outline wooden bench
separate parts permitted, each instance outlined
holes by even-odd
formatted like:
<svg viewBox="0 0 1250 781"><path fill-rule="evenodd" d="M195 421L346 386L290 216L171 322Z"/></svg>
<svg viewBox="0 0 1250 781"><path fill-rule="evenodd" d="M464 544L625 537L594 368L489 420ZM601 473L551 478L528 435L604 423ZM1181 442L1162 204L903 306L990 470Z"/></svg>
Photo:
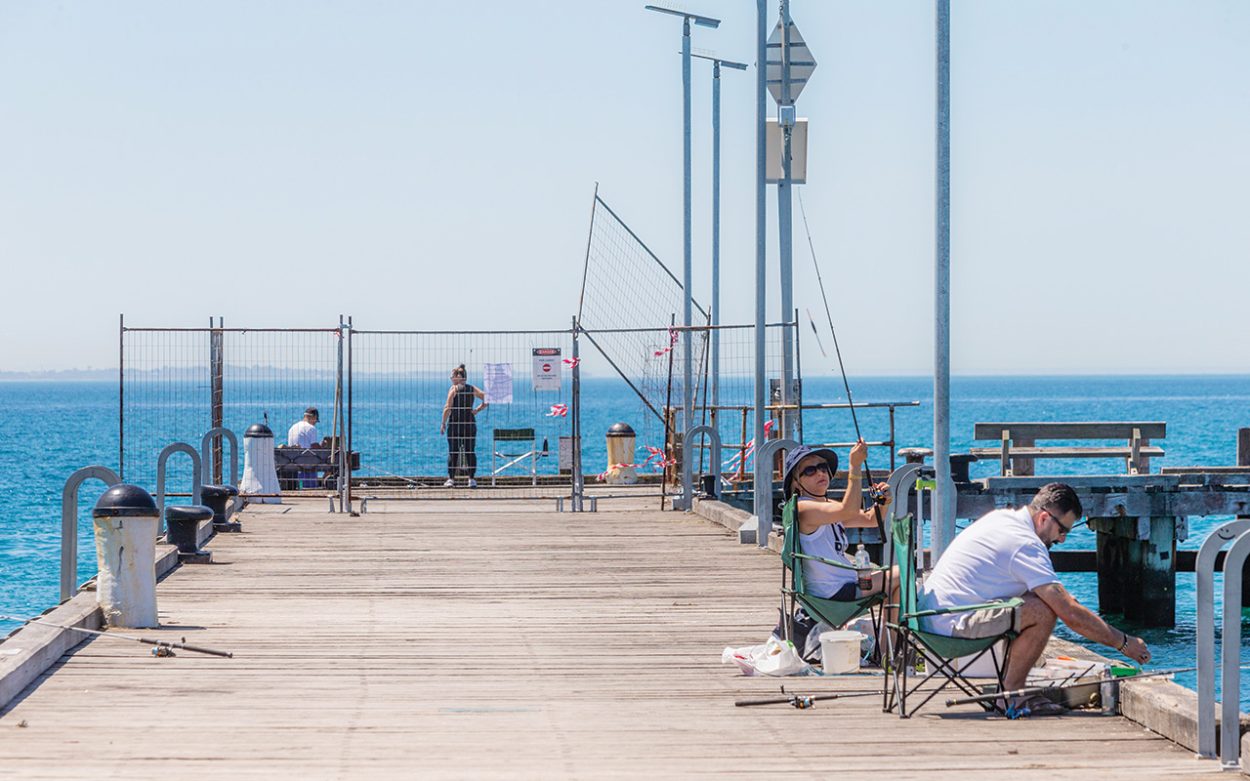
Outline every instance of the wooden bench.
<svg viewBox="0 0 1250 781"><path fill-rule="evenodd" d="M1034 460L1039 459L1097 458L1124 458L1128 475L1149 473L1150 458L1166 455L1161 448L1151 445L1152 440L1166 437L1166 424L1162 422L1005 422L1001 423L975 423L974 440L996 440L999 444L995 447L973 447L970 452L980 458L996 457L1000 460L1002 476L1029 476L1034 474ZM1124 440L1124 445L1104 446L1074 446L1070 445L1038 446L1037 440L1118 440Z"/></svg>

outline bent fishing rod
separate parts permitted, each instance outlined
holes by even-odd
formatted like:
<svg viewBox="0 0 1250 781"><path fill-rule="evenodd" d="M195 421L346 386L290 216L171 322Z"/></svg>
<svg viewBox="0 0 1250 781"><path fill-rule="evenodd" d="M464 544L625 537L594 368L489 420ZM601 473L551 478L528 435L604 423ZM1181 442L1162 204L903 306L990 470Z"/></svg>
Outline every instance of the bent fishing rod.
<svg viewBox="0 0 1250 781"><path fill-rule="evenodd" d="M997 692L971 697L947 699L945 704L948 708L957 705L979 703L1000 698L1019 697L1066 690L1082 686L1089 686L1109 682L1129 682L1149 678L1174 675L1179 673L1195 671L1198 667L1182 667L1137 674L1128 676L1107 678L1096 681L1077 682L1070 684L1036 686L1023 688L1004 692ZM1250 666L1243 666L1238 669L1250 669Z"/></svg>
<svg viewBox="0 0 1250 781"><path fill-rule="evenodd" d="M810 254L816 274L823 303L832 337L834 347L855 431L857 441L863 439L858 422L855 406L830 310L807 219L801 189L799 195L799 203ZM881 512L882 496L876 491L870 468L865 460L864 471L873 505L874 516L883 545L887 539ZM813 331L815 326L813 321Z"/></svg>
<svg viewBox="0 0 1250 781"><path fill-rule="evenodd" d="M41 626L79 632L99 637L129 641L154 646L152 654L159 657L172 656L174 649L183 650L226 658L233 658L232 652L224 651L185 643L185 636L180 643L110 632L106 632L79 627L49 623L38 619L25 619L20 617L0 614L0 619L15 621L28 625Z"/></svg>

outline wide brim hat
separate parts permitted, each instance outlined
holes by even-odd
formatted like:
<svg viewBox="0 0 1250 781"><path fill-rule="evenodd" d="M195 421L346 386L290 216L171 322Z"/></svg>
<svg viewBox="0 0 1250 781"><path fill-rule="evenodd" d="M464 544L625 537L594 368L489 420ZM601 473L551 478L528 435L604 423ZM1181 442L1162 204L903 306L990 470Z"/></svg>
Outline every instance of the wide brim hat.
<svg viewBox="0 0 1250 781"><path fill-rule="evenodd" d="M823 457L829 466L831 479L838 471L838 455L833 451L826 448L815 449L805 446L800 446L790 450L787 454L784 465L783 494L787 500L794 493L793 482L796 468L801 461L809 456L816 455Z"/></svg>

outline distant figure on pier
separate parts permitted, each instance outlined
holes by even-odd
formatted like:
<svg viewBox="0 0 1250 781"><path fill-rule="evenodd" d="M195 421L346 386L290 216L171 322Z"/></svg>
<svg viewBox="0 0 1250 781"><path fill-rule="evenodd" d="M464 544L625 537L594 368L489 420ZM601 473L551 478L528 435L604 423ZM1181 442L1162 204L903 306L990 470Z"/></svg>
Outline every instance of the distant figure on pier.
<svg viewBox="0 0 1250 781"><path fill-rule="evenodd" d="M319 438L315 423L319 422L319 413L315 407L310 407L305 410L302 418L291 426L288 432L288 445L304 448L309 448L317 444Z"/></svg>
<svg viewBox="0 0 1250 781"><path fill-rule="evenodd" d="M858 574L848 550L847 528L878 528L874 508L863 509L861 469L867 458L868 445L861 439L851 448L847 487L840 502L827 497L831 481L839 466L835 451L800 446L787 453L783 491L786 499L797 493L798 524L802 549L806 555L847 562L847 568L833 566L813 559L802 559L803 575L809 593L813 596L843 601L850 601L882 592L885 571L873 572L870 586L865 588L858 584ZM887 483L875 485L885 502L880 511L884 517L890 500ZM893 602L897 602L898 579L896 567L892 580Z"/></svg>
<svg viewBox="0 0 1250 781"><path fill-rule="evenodd" d="M1004 678L1006 691L1024 688L1027 675L1046 647L1058 618L1078 634L1109 647L1143 665L1152 658L1145 642L1107 624L1096 614L1080 604L1060 583L1048 553L1053 544L1063 541L1084 512L1076 492L1064 483L1051 483L1042 487L1027 506L1016 510L1003 509L990 512L956 535L925 581L920 600L921 609L950 607L1022 597L1024 603L1018 608L967 612L923 618L930 631L967 638L991 637L1013 629L1018 635L1011 643ZM1022 702L1007 704L1035 715L1055 715L1065 708L1037 695Z"/></svg>
<svg viewBox="0 0 1250 781"><path fill-rule="evenodd" d="M293 424L288 431L288 445L306 449L315 446L319 439L318 432L315 425L319 420L318 410L314 407L310 407L305 410L302 419ZM300 488L315 488L317 484L317 472L300 472L298 476Z"/></svg>
<svg viewBox="0 0 1250 781"><path fill-rule="evenodd" d="M476 467L476 415L488 406L483 391L468 383L464 363L452 370L450 377L452 383L442 413L440 432L446 434L448 442L448 479L444 482L444 487L454 487L457 475L467 476L469 488L478 487L475 479ZM481 404L474 409L474 398L481 400Z"/></svg>

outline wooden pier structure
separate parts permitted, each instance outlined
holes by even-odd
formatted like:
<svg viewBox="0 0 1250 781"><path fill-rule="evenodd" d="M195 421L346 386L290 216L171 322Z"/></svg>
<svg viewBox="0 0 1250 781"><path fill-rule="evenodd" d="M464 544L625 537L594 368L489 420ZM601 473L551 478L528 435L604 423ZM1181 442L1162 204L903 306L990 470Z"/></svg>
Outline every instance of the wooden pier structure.
<svg viewBox="0 0 1250 781"><path fill-rule="evenodd" d="M780 563L773 553L740 543L733 533L694 514L657 511L652 500L601 502L598 513L556 514L547 504L373 501L361 517L326 513L324 500L247 507L241 515L243 532L212 538L213 564L177 567L157 587L162 628L132 632L228 649L233 660L185 653L154 659L144 646L95 638L80 645L0 711L0 764L4 778L336 778L816 778L847 774L873 779L1160 779L1221 774L1218 766L1124 718L1085 713L1009 722L970 706L948 709L934 704L908 721L882 712L879 697L846 698L800 711L784 705L737 709L733 701L788 690L814 694L879 688L881 675L781 679L743 676L719 660L723 647L761 643L776 620Z"/></svg>

